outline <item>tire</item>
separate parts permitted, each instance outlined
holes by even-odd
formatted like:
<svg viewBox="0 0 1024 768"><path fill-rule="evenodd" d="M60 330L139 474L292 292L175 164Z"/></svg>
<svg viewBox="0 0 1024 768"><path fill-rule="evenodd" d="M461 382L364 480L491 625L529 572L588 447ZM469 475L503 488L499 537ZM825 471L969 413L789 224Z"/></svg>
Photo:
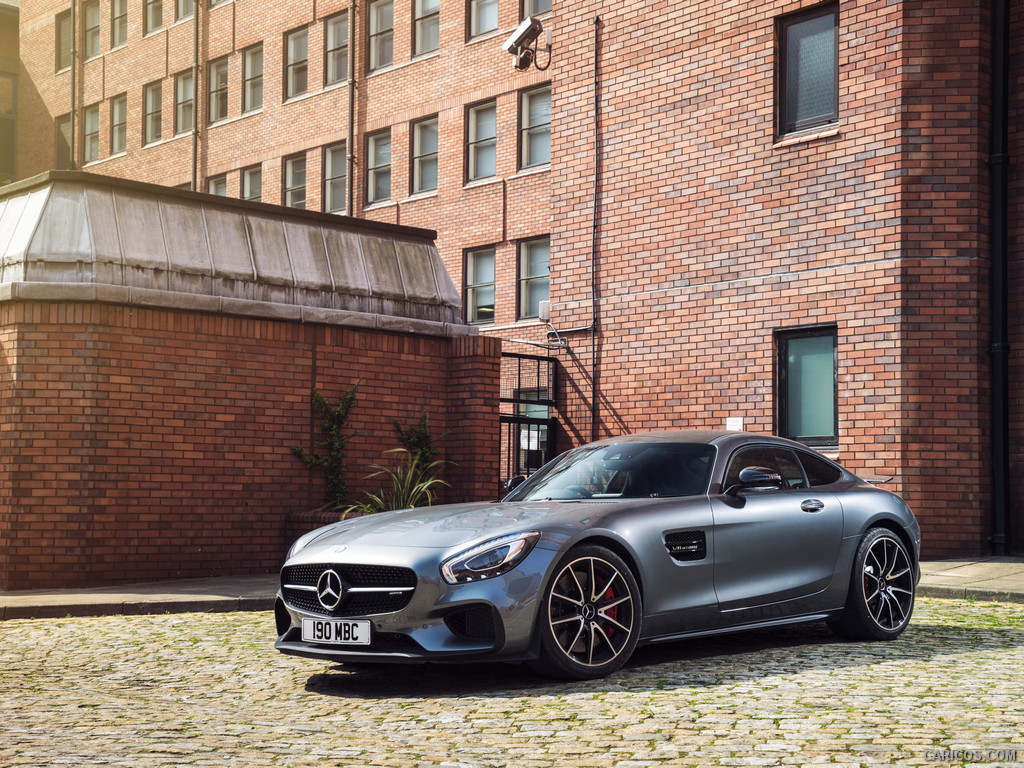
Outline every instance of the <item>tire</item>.
<svg viewBox="0 0 1024 768"><path fill-rule="evenodd" d="M583 545L570 550L559 562L543 595L538 620L540 655L531 665L536 671L551 677L580 680L604 677L618 670L630 657L640 637L642 614L641 596L635 577L621 558L603 547Z"/></svg>
<svg viewBox="0 0 1024 768"><path fill-rule="evenodd" d="M885 528L872 528L866 532L858 547L854 560L846 604L840 618L828 624L838 636L851 640L888 641L897 639L908 626L913 611L915 584L915 567L906 547L895 534Z"/></svg>

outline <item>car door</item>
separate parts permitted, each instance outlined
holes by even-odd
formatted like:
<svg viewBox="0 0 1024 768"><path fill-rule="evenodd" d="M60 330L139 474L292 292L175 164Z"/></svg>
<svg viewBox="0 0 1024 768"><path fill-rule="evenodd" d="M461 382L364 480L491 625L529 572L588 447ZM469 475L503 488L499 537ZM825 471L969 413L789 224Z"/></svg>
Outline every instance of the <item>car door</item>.
<svg viewBox="0 0 1024 768"><path fill-rule="evenodd" d="M721 612L763 607L762 614L784 615L789 612L786 604L825 590L832 579L842 538L843 516L841 504L836 496L821 488L810 488L803 468L793 451L783 446L757 445L740 448L730 457L720 494L711 497L714 526L714 584ZM738 485L740 470L749 467L763 467L781 476L781 484L775 487L745 488L728 493L729 489ZM745 612L738 620L758 618ZM799 612L799 606L794 604L791 612Z"/></svg>

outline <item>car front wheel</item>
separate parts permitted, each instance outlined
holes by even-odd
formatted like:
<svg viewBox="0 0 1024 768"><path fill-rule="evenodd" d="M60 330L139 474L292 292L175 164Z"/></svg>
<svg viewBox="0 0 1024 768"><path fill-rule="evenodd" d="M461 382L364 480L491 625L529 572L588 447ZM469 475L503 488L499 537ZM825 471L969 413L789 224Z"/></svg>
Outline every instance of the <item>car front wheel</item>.
<svg viewBox="0 0 1024 768"><path fill-rule="evenodd" d="M557 565L553 577L545 591L538 629L540 633L540 657L532 666L542 673L554 677L573 679L587 679L603 677L619 669L630 657L639 639L642 613L640 592L633 574L620 557L606 548L595 546L580 546L569 551Z"/></svg>
<svg viewBox="0 0 1024 768"><path fill-rule="evenodd" d="M847 602L840 618L829 625L841 637L854 640L894 640L903 632L909 623L913 611L915 586L915 569L907 548L895 534L884 528L873 528L867 532L859 545L855 556Z"/></svg>

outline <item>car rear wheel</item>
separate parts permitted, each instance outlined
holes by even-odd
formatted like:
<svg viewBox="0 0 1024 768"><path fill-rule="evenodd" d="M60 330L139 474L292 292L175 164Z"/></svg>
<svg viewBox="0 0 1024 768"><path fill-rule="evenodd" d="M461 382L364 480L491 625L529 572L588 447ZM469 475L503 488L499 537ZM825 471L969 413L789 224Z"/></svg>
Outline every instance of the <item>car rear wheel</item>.
<svg viewBox="0 0 1024 768"><path fill-rule="evenodd" d="M600 678L617 670L628 660L639 640L642 614L640 592L633 574L620 557L603 547L581 546L569 551L557 565L552 579L544 593L538 629L540 633L540 657L531 665L538 671L549 676L572 679Z"/></svg>
<svg viewBox="0 0 1024 768"><path fill-rule="evenodd" d="M900 636L909 623L914 606L915 572L913 561L904 543L891 531L881 528L873 528L866 533L856 552L847 601L843 613L838 620L830 623L830 627L841 637L854 640L893 640Z"/></svg>

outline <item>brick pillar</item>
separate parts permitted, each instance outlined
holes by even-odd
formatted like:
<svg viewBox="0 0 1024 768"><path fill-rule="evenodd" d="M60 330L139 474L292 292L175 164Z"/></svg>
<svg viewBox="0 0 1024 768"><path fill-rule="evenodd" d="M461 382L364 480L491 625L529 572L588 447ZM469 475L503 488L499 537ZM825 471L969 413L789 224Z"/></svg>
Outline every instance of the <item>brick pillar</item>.
<svg viewBox="0 0 1024 768"><path fill-rule="evenodd" d="M500 432L498 403L499 395L501 342L498 337L466 336L452 339L449 367L447 426L451 433L445 441L447 459L453 463L446 473L453 488L445 496L451 502L497 499L500 480L499 457Z"/></svg>

